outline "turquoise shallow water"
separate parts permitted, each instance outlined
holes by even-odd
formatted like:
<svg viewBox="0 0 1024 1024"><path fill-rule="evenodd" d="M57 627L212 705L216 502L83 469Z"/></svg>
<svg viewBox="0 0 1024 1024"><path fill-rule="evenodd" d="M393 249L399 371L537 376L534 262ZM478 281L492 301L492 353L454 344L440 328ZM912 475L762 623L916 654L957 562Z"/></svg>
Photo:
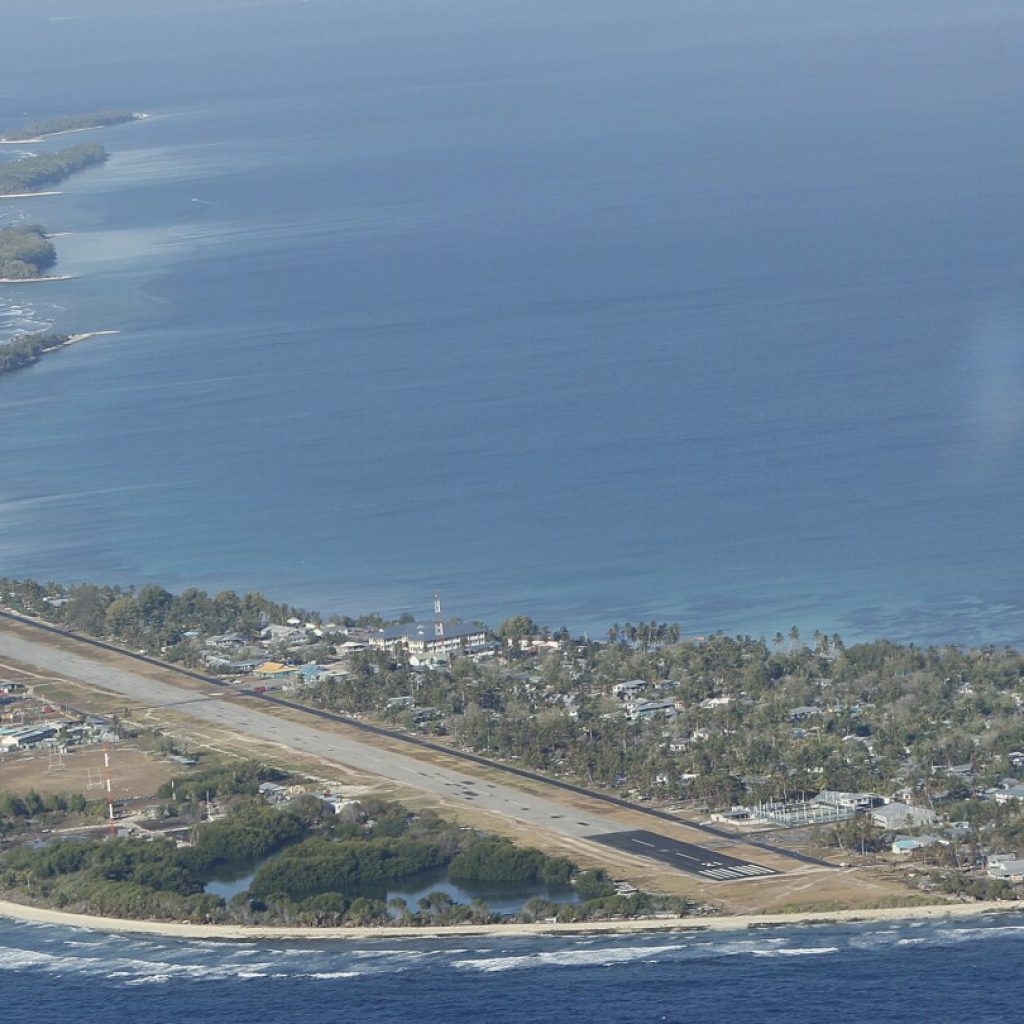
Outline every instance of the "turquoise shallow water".
<svg viewBox="0 0 1024 1024"><path fill-rule="evenodd" d="M70 180L63 196L2 205L0 219L34 218L56 231L67 282L0 290L0 332L35 324L118 329L0 381L0 574L254 589L326 611L426 611L438 586L450 613L494 619L522 610L551 625L602 631L612 620L678 619L686 632L803 630L930 641L1024 640L1021 386L1024 381L1020 166L1024 132L1017 66L1024 16L1012 3L864 3L838 11L800 0L773 5L560 3L251 3L193 0L187 5L43 0L4 12L14 47L0 69L0 114L5 123L75 108L131 105L153 114L147 122L96 133L113 154L107 166Z"/></svg>

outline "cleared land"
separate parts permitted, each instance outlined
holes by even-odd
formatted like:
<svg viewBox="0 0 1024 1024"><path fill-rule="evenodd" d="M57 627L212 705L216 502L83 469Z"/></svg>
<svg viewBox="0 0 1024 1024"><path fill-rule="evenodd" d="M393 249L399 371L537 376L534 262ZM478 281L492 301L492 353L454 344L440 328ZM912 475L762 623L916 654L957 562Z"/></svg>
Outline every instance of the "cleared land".
<svg viewBox="0 0 1024 1024"><path fill-rule="evenodd" d="M103 751L98 745L77 749L61 757L38 751L0 755L0 789L20 794L34 790L42 795L57 794L80 794L88 800L102 800L107 797L103 780ZM116 800L154 796L159 786L176 774L175 766L162 762L151 754L124 743L113 746L110 753L111 792Z"/></svg>

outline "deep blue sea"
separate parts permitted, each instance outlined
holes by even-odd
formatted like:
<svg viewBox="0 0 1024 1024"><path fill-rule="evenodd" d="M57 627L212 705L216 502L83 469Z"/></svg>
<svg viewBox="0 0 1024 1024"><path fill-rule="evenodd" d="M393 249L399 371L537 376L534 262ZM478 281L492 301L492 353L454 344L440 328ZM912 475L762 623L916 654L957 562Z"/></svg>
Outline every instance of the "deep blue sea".
<svg viewBox="0 0 1024 1024"><path fill-rule="evenodd" d="M427 612L439 587L449 613L492 621L522 611L547 624L602 632L613 620L678 619L685 633L811 631L923 641L1024 641L1024 247L1023 6L1016 0L685 0L179 0L3 0L0 123L109 106L147 111L148 121L71 138L103 141L110 163L67 181L62 196L0 202L0 221L37 220L56 233L65 282L0 287L0 331L118 329L0 380L0 575L246 589L328 612ZM0 159L66 144L59 140L0 148Z"/></svg>
<svg viewBox="0 0 1024 1024"><path fill-rule="evenodd" d="M565 1022L665 1022L669 1024L756 1024L767 1020L794 1024L915 1022L1005 1024L1020 1020L1024 927L1002 917L955 924L832 925L711 935L668 933L649 936L515 939L334 941L308 944L200 942L116 936L81 930L4 922L0 932L0 992L5 1020L98 1022L120 1020L149 1024L225 1022L416 1022L422 1024Z"/></svg>

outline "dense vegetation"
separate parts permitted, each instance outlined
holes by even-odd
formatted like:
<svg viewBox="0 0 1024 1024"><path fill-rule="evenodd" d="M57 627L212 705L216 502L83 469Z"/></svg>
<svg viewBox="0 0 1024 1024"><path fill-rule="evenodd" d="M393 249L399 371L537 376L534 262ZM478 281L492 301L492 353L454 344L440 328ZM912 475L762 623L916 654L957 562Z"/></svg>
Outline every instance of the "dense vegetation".
<svg viewBox="0 0 1024 1024"><path fill-rule="evenodd" d="M0 163L0 194L17 194L31 191L46 185L52 185L81 170L105 162L109 156L103 146L96 144L82 144L52 153L44 153L9 162Z"/></svg>
<svg viewBox="0 0 1024 1024"><path fill-rule="evenodd" d="M133 112L110 110L79 115L61 116L28 123L5 134L2 139L7 142L30 141L49 135L65 132L112 126L135 120L137 116Z"/></svg>
<svg viewBox="0 0 1024 1024"><path fill-rule="evenodd" d="M207 798L237 795L255 796L262 782L283 782L289 777L283 773L253 760L229 765L216 765L176 779L161 786L157 794L162 798L172 798L179 802L192 802Z"/></svg>
<svg viewBox="0 0 1024 1024"><path fill-rule="evenodd" d="M1024 659L1014 648L915 647L883 641L846 645L839 636L816 633L805 642L795 628L768 639L717 635L687 641L675 626L656 624L613 626L606 640L572 639L563 630L553 635L518 615L496 630L505 642L495 658L477 661L460 658L432 669L412 668L403 657L370 650L347 655L334 676L298 692L295 699L392 723L396 728L433 734L453 746L602 789L683 807L694 813L762 800L792 800L827 789L874 793L933 808L941 818L966 824L944 845L921 851L914 858L947 866L982 864L986 851L1024 850L1024 801L996 802L988 791L1024 777ZM155 586L130 590L6 580L0 584L6 602L23 611L191 664L202 664L203 636L231 628L253 638L264 621L323 620L253 595L170 594ZM269 650L285 660L331 660L352 619L301 646ZM860 821L858 837L827 829L822 839L862 853L885 851L893 837ZM663 701L665 710L646 716L632 715L633 701ZM631 680L630 695L616 695L616 685Z"/></svg>
<svg viewBox="0 0 1024 1024"><path fill-rule="evenodd" d="M51 794L43 796L31 789L27 794L20 795L9 792L0 792L0 838L10 833L22 831L31 819L40 824L64 818L68 815L78 815L86 812L88 805L85 799L79 794Z"/></svg>
<svg viewBox="0 0 1024 1024"><path fill-rule="evenodd" d="M307 897L329 892L350 896L372 893L383 895L385 883L445 865L449 857L442 844L401 837L397 838L332 840L314 836L263 866L252 881L250 892L256 897L284 896L297 902Z"/></svg>
<svg viewBox="0 0 1024 1024"><path fill-rule="evenodd" d="M38 276L56 261L56 249L46 237L44 229L40 225L30 224L0 228L0 279L22 280Z"/></svg>
<svg viewBox="0 0 1024 1024"><path fill-rule="evenodd" d="M170 660L192 665L200 664L189 633L209 634L235 632L254 638L267 623L281 623L294 616L306 618L308 613L288 605L272 602L259 593L238 594L232 591L224 591L212 596L193 587L175 595L152 583L136 589L84 584L70 586L0 579L0 594L5 605L67 628L97 636L109 636L136 649L145 648Z"/></svg>
<svg viewBox="0 0 1024 1024"><path fill-rule="evenodd" d="M23 335L0 345L0 375L35 363L42 355L66 344L69 338L66 334L48 332Z"/></svg>
<svg viewBox="0 0 1024 1024"><path fill-rule="evenodd" d="M337 816L310 794L291 801L283 808L270 808L258 799L236 795L227 816L192 826L190 845L181 848L169 839L111 837L82 839L54 839L42 845L15 846L0 855L0 889L47 905L101 915L240 922L328 924L440 924L499 920L483 903L457 904L443 892L430 893L413 909L402 900L384 903L388 883L452 865L460 881L537 882L565 885L575 880L582 903L574 906L533 899L520 916L531 921L539 915L574 920L662 910L683 913L683 901L642 896L619 898L604 871L580 871L570 861L456 828L430 811L414 816L401 805L368 799ZM226 868L250 868L276 852L256 873L248 889L228 902L203 891L206 882ZM0 813L20 817L70 809L71 800L0 796ZM231 775L195 777L193 786L221 784L223 793L231 793ZM256 766L248 765L233 780L238 790L249 786ZM185 779L177 779L174 794L188 791ZM172 804L171 810L179 811L188 804Z"/></svg>
<svg viewBox="0 0 1024 1024"><path fill-rule="evenodd" d="M510 881L543 882L550 885L567 885L578 869L566 858L550 857L535 849L517 847L507 840L496 837L483 837L470 844L453 859L449 868L449 877L456 882L497 882Z"/></svg>

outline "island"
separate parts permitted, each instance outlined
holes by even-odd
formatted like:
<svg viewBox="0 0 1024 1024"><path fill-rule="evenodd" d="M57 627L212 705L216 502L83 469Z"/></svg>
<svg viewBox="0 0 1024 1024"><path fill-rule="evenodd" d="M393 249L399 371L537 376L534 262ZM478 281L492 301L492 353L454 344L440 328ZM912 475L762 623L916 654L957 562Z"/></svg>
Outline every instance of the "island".
<svg viewBox="0 0 1024 1024"><path fill-rule="evenodd" d="M49 240L43 227L37 224L25 224L0 228L0 282L7 283L42 279L44 271L56 262L57 257L55 248Z"/></svg>
<svg viewBox="0 0 1024 1024"><path fill-rule="evenodd" d="M1024 656L1012 648L919 647L882 641L851 643L819 631L805 642L796 627L768 639L718 634L685 638L676 623L612 624L604 638L548 630L521 613L493 628L447 620L442 633L409 618L327 616L249 594L0 579L0 719L0 746L7 751L0 804L0 898L33 910L199 924L209 928L489 926L489 913L510 908L473 905L484 886L520 883L515 911L496 926L579 926L647 919L647 927L703 927L711 914L967 913L1002 905L1024 908L1024 727ZM96 801L108 768L108 798ZM162 682L155 706L151 679Z"/></svg>
<svg viewBox="0 0 1024 1024"><path fill-rule="evenodd" d="M16 198L34 194L41 187L55 184L75 173L108 160L108 154L102 145L91 143L73 146L56 152L34 155L0 165L0 198Z"/></svg>
<svg viewBox="0 0 1024 1024"><path fill-rule="evenodd" d="M145 115L128 111L111 110L77 115L66 115L28 123L0 137L0 142L15 143L36 142L51 136L118 125L145 118Z"/></svg>
<svg viewBox="0 0 1024 1024"><path fill-rule="evenodd" d="M42 356L93 337L119 333L112 330L104 330L70 334L54 332L39 332L16 337L0 345L0 375L26 367L38 362Z"/></svg>

